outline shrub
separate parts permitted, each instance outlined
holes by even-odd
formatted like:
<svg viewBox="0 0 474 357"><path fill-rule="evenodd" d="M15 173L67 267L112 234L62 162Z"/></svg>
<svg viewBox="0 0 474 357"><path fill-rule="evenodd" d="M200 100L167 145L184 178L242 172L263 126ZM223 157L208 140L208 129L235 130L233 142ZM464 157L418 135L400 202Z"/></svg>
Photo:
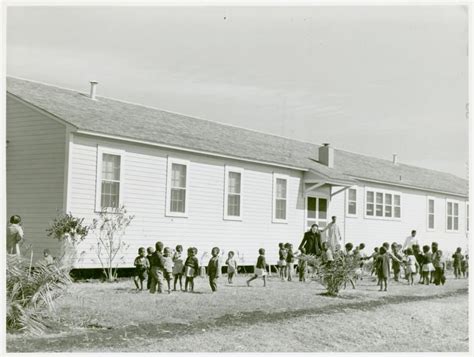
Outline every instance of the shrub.
<svg viewBox="0 0 474 357"><path fill-rule="evenodd" d="M358 268L358 262L350 257L345 257L340 254L335 254L333 263L327 264L322 262L321 258L309 255L307 256L303 256L299 258L307 261L309 266L312 266L315 270L316 278L327 290L327 295L332 296L337 296L342 287L352 279L354 279L356 269Z"/></svg>
<svg viewBox="0 0 474 357"><path fill-rule="evenodd" d="M33 269L32 268L29 260L13 255L7 255L6 289L7 309L7 331L22 331L33 334L41 334L46 327L46 312L54 311L54 300L64 293L67 287L71 282L69 275L71 267L63 264L58 260L54 263L50 265L40 264Z"/></svg>
<svg viewBox="0 0 474 357"><path fill-rule="evenodd" d="M66 237L70 237L72 243L76 245L82 241L88 233L89 227L83 225L84 218L78 218L74 217L71 213L65 214L64 213L59 215L51 222L50 227L46 231L48 236L56 239L60 241L66 238Z"/></svg>
<svg viewBox="0 0 474 357"><path fill-rule="evenodd" d="M124 259L123 253L127 250L129 246L123 239L126 229L135 217L132 215L128 215L124 205L118 209L112 212L103 210L99 214L99 218L94 219L90 228L96 239L96 241L91 248L95 253L101 265L105 277L107 281L115 281L117 277L117 270L119 261Z"/></svg>

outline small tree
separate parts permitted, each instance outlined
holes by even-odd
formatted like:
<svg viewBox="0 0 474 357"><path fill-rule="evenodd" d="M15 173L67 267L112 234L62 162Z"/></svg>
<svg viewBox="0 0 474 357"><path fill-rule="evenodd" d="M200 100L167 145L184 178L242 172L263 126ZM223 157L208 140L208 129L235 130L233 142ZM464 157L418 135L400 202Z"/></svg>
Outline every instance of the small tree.
<svg viewBox="0 0 474 357"><path fill-rule="evenodd" d="M328 264L324 263L320 257L312 256L309 255L298 258L307 261L309 265L315 268L316 272L316 278L327 290L327 295L332 296L337 296L342 287L354 278L356 269L358 268L358 262L350 257L345 257L340 254L335 254L334 261Z"/></svg>
<svg viewBox="0 0 474 357"><path fill-rule="evenodd" d="M91 248L96 254L101 265L104 274L107 281L115 281L117 276L117 270L119 261L124 259L123 253L127 250L129 246L123 239L126 229L135 217L132 215L128 215L124 205L118 209L112 212L104 210L99 213L99 218L94 219L91 228L91 232L95 235L96 241Z"/></svg>

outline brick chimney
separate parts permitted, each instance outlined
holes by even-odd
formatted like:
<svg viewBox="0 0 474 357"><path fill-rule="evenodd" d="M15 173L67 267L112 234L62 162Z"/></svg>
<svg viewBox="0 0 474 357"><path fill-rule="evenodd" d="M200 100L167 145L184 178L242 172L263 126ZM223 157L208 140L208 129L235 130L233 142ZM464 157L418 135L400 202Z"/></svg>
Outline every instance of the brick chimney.
<svg viewBox="0 0 474 357"><path fill-rule="evenodd" d="M319 162L329 167L329 168L333 168L334 166L334 150L330 145L329 143L324 143L323 146L319 147Z"/></svg>
<svg viewBox="0 0 474 357"><path fill-rule="evenodd" d="M90 97L92 100L96 100L96 88L98 84L98 82L96 81L90 81Z"/></svg>

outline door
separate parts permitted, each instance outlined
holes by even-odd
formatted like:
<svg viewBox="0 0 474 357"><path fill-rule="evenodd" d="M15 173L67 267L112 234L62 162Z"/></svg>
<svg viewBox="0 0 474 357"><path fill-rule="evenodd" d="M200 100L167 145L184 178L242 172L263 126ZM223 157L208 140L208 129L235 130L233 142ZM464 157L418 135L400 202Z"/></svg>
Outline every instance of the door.
<svg viewBox="0 0 474 357"><path fill-rule="evenodd" d="M311 196L306 196L306 205L305 228L306 231L310 229L311 225L315 223L319 225L320 231L326 227L328 220L327 214L328 204L328 199L319 197Z"/></svg>

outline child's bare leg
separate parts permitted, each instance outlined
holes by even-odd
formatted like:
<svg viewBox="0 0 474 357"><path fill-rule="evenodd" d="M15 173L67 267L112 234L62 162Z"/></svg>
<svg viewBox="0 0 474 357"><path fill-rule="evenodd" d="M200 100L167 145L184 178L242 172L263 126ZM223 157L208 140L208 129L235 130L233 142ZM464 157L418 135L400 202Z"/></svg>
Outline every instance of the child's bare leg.
<svg viewBox="0 0 474 357"><path fill-rule="evenodd" d="M178 275L176 273L174 276L174 286L173 291L176 291L176 287L178 279Z"/></svg>
<svg viewBox="0 0 474 357"><path fill-rule="evenodd" d="M264 282L263 286L266 287L266 277L264 274L263 279L263 284Z"/></svg>
<svg viewBox="0 0 474 357"><path fill-rule="evenodd" d="M250 282L256 279L258 276L256 273L254 276L253 276L249 279L248 279L246 283L247 283L247 286L250 286Z"/></svg>
<svg viewBox="0 0 474 357"><path fill-rule="evenodd" d="M385 289L383 290L386 291L387 291L388 280L386 277L383 282L384 282Z"/></svg>
<svg viewBox="0 0 474 357"><path fill-rule="evenodd" d="M188 287L189 279L187 276L185 279L185 286L184 291L188 291Z"/></svg>
<svg viewBox="0 0 474 357"><path fill-rule="evenodd" d="M354 290L356 288L355 285L354 281L352 280L354 279L350 279L351 284Z"/></svg>
<svg viewBox="0 0 474 357"><path fill-rule="evenodd" d="M139 290L138 279L137 275L136 277L135 275L134 279L133 279L137 290Z"/></svg>

